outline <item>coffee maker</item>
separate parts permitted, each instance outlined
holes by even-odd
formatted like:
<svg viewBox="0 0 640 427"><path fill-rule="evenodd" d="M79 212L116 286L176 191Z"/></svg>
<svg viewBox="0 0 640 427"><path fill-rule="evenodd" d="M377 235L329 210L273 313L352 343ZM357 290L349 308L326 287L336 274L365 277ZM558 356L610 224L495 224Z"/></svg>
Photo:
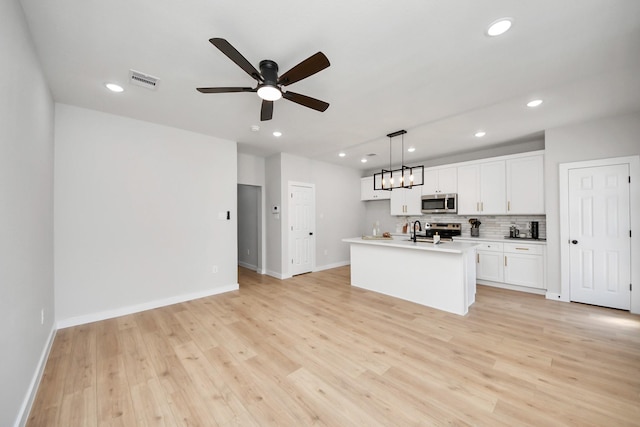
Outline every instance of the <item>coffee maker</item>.
<svg viewBox="0 0 640 427"><path fill-rule="evenodd" d="M539 222L537 221L531 221L530 225L531 237L533 239L538 239L539 237Z"/></svg>

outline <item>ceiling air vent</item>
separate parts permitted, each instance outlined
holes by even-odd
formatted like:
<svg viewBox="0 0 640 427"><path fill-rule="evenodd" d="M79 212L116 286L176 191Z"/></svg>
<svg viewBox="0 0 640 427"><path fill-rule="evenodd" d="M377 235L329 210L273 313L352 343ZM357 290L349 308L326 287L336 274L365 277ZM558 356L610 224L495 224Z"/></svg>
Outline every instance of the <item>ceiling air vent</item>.
<svg viewBox="0 0 640 427"><path fill-rule="evenodd" d="M129 77L130 83L139 86L144 87L151 90L156 90L159 83L159 79L150 75L145 74L134 70L130 70Z"/></svg>

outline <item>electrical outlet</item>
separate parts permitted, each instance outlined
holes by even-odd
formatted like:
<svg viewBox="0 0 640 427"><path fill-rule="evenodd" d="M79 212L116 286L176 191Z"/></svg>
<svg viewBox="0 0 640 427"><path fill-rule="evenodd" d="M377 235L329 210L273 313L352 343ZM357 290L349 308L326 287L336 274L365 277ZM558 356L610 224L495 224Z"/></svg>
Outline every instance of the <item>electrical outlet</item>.
<svg viewBox="0 0 640 427"><path fill-rule="evenodd" d="M216 265L212 266L212 273L218 273L218 267L219 266Z"/></svg>
<svg viewBox="0 0 640 427"><path fill-rule="evenodd" d="M250 255L250 249L247 249L247 255Z"/></svg>
<svg viewBox="0 0 640 427"><path fill-rule="evenodd" d="M326 249L325 248L324 253L325 256L328 255L328 250Z"/></svg>
<svg viewBox="0 0 640 427"><path fill-rule="evenodd" d="M41 325L45 324L44 323L44 309L41 309Z"/></svg>

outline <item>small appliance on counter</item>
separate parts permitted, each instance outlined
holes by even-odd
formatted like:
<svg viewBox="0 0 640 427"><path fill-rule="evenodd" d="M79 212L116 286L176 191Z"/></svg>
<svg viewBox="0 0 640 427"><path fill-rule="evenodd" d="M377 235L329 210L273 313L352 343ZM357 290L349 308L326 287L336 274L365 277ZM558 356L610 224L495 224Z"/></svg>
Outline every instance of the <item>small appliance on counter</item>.
<svg viewBox="0 0 640 427"><path fill-rule="evenodd" d="M511 225L510 228L509 234L509 238L518 238L520 235L520 231L515 225Z"/></svg>
<svg viewBox="0 0 640 427"><path fill-rule="evenodd" d="M531 221L530 225L531 237L533 239L539 239L539 222L537 221Z"/></svg>

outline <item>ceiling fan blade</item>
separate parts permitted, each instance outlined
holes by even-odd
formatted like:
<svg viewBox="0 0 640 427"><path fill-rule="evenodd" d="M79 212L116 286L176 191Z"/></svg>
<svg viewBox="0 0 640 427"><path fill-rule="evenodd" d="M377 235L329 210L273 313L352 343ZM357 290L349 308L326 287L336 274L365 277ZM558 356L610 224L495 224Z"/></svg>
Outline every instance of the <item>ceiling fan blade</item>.
<svg viewBox="0 0 640 427"><path fill-rule="evenodd" d="M211 87L209 88L197 88L198 91L202 93L222 93L243 92L256 92L258 88L242 87Z"/></svg>
<svg viewBox="0 0 640 427"><path fill-rule="evenodd" d="M260 120L263 121L271 120L273 115L273 101L269 101L263 100L262 103L261 112L261 116Z"/></svg>
<svg viewBox="0 0 640 427"><path fill-rule="evenodd" d="M259 71L241 54L226 40L221 38L213 38L208 40L224 54L241 68L248 74L253 78L259 81L263 81L262 77Z"/></svg>
<svg viewBox="0 0 640 427"><path fill-rule="evenodd" d="M278 84L285 86L296 82L306 78L330 66L330 63L328 59L322 52L318 52L300 63L282 75L278 80Z"/></svg>
<svg viewBox="0 0 640 427"><path fill-rule="evenodd" d="M299 104L318 111L323 112L328 108L330 104L320 100L293 92L283 92L283 97L289 100Z"/></svg>

